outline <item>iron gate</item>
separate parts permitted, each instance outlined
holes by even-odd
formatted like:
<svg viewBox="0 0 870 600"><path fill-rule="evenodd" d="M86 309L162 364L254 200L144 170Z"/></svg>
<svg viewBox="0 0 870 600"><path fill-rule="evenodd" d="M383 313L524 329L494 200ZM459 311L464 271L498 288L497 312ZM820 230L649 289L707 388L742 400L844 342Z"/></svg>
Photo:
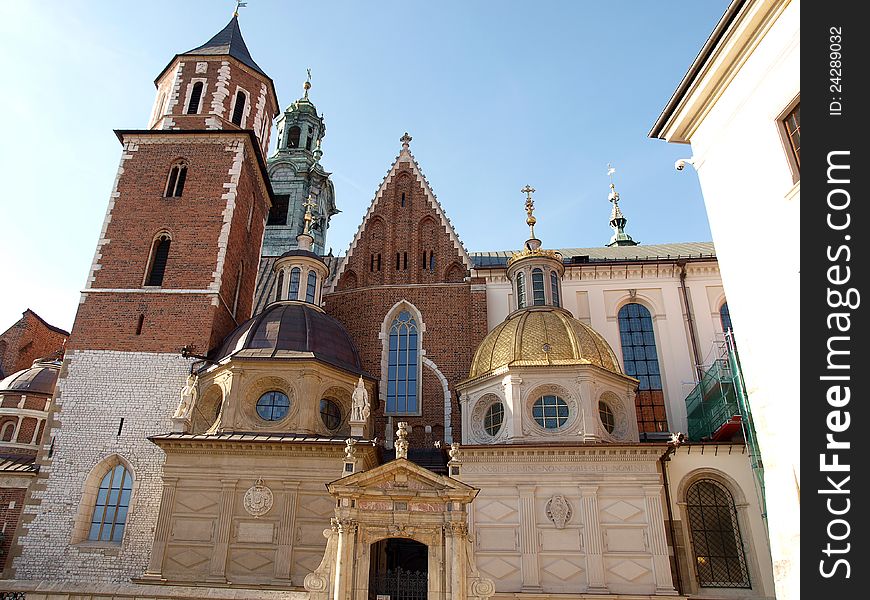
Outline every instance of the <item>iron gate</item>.
<svg viewBox="0 0 870 600"><path fill-rule="evenodd" d="M399 567L394 570L387 570L386 573L374 575L371 580L370 599L380 595L388 595L391 600L426 600L428 588L428 574L424 572L406 570Z"/></svg>

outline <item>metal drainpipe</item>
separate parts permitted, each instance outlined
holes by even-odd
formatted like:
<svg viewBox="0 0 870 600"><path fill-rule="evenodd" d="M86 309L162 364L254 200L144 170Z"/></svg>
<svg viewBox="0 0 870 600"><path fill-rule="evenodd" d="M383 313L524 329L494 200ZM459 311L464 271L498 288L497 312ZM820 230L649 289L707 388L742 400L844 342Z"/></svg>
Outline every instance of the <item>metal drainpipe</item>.
<svg viewBox="0 0 870 600"><path fill-rule="evenodd" d="M669 443L668 447L664 454L659 459L661 466L668 519L674 555L674 569L676 577L676 588L679 595L683 595L682 584L682 577L680 567L680 558L677 551L677 544L669 485L667 466L671 456L684 439L682 434L676 434L675 442Z"/></svg>
<svg viewBox="0 0 870 600"><path fill-rule="evenodd" d="M676 263L681 269L680 276L680 286L685 307L686 321L689 329L690 339L699 384L703 380L703 371L695 333L694 321L686 287L685 282L687 272L686 267L687 261L683 260Z"/></svg>

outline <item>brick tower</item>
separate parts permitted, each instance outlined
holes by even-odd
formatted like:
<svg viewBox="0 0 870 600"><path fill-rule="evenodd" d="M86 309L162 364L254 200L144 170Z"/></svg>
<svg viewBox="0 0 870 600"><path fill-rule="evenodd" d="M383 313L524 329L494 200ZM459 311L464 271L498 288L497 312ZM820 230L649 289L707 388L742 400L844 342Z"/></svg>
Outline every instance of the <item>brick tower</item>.
<svg viewBox="0 0 870 600"><path fill-rule="evenodd" d="M279 111L273 82L249 55L235 14L227 26L204 45L174 57L156 79L157 98L147 129L115 131L123 149L106 216L67 349L56 392L54 413L49 419L49 450L42 455L40 477L25 508L20 543L13 551L16 578L55 577L71 581L126 581L145 572L160 499L162 452L146 438L169 431L191 361L179 353L184 345L203 355L250 315L265 222L273 199L264 161L272 121ZM128 527L105 532L91 523L103 484L133 491L131 505L124 507Z"/></svg>

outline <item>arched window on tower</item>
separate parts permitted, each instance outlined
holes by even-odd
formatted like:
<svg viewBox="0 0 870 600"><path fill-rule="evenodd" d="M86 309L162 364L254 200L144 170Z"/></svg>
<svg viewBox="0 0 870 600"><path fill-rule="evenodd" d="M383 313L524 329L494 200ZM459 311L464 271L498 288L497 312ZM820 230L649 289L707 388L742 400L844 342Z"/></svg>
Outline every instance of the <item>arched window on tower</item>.
<svg viewBox="0 0 870 600"><path fill-rule="evenodd" d="M720 319L722 327L722 331L726 333L730 331L733 332L733 328L730 316L727 300L720 308Z"/></svg>
<svg viewBox="0 0 870 600"><path fill-rule="evenodd" d="M276 287L276 291L275 300L279 301L283 299L282 297L284 281L284 270L282 269L278 274L277 278Z"/></svg>
<svg viewBox="0 0 870 600"><path fill-rule="evenodd" d="M307 303L314 303L315 299L317 284L317 273L313 270L309 270L308 274L306 292L306 299L305 299Z"/></svg>
<svg viewBox="0 0 870 600"><path fill-rule="evenodd" d="M243 91L239 90L236 94L234 106L231 121L234 124L240 127L242 126L242 121L246 104L247 96Z"/></svg>
<svg viewBox="0 0 870 600"><path fill-rule="evenodd" d="M122 539L132 492L133 475L121 464L117 464L106 473L101 480L88 531L87 540L102 542L120 543Z"/></svg>
<svg viewBox="0 0 870 600"><path fill-rule="evenodd" d="M170 236L166 233L162 233L153 241L148 273L145 283L146 286L162 286L167 263L171 241Z"/></svg>
<svg viewBox="0 0 870 600"><path fill-rule="evenodd" d="M526 293L525 276L523 272L519 272L516 277L517 299L517 308L521 309L527 306Z"/></svg>
<svg viewBox="0 0 870 600"><path fill-rule="evenodd" d="M535 268L532 272L533 304L536 305L545 305L545 295L543 271L539 268Z"/></svg>
<svg viewBox="0 0 870 600"><path fill-rule="evenodd" d="M191 94L187 109L187 114L198 114L200 111L200 102L202 95L204 85L203 82L195 82L192 88Z"/></svg>
<svg viewBox="0 0 870 600"><path fill-rule="evenodd" d="M288 299L291 300L297 300L298 296L301 274L301 270L299 267L295 267L291 270L289 282Z"/></svg>
<svg viewBox="0 0 870 600"><path fill-rule="evenodd" d="M168 176L164 197L181 197L183 193L188 167L186 161L178 161L170 169Z"/></svg>
<svg viewBox="0 0 870 600"><path fill-rule="evenodd" d="M388 343L387 393L385 415L415 415L420 413L419 397L420 341L417 322L409 310L403 308L392 321L389 330Z"/></svg>
<svg viewBox="0 0 870 600"><path fill-rule="evenodd" d="M289 128L287 138L287 148L298 148L300 141L301 131L300 127L294 125Z"/></svg>
<svg viewBox="0 0 870 600"><path fill-rule="evenodd" d="M702 479L692 484L687 491L685 498L695 567L700 587L733 588L751 588L734 500L729 490L719 482L711 479Z"/></svg>
<svg viewBox="0 0 870 600"><path fill-rule="evenodd" d="M552 304L557 307L560 307L559 279L558 274L554 271L550 271L551 284Z"/></svg>
<svg viewBox="0 0 870 600"><path fill-rule="evenodd" d="M668 427L661 376L657 354L655 335L651 315L646 307L637 303L628 303L619 310L618 318L625 374L638 379L639 384L635 400L639 432L659 432L668 431Z"/></svg>

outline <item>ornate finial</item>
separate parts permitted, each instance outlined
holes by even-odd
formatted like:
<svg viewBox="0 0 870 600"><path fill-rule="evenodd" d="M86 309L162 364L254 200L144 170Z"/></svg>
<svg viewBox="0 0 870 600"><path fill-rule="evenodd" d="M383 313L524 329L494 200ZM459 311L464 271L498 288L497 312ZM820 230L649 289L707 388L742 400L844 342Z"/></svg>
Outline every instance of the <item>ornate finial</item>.
<svg viewBox="0 0 870 600"><path fill-rule="evenodd" d="M459 461L460 446L459 442L452 442L449 449L448 454L450 458L450 461Z"/></svg>
<svg viewBox="0 0 870 600"><path fill-rule="evenodd" d="M536 190L532 187L527 185L520 191L528 195L525 203L525 207L527 214L527 218L526 222L530 229L530 238L535 240L534 227L536 223L536 219L533 215L534 208L534 202L532 195Z"/></svg>
<svg viewBox="0 0 870 600"><path fill-rule="evenodd" d="M399 422L397 432L396 431L397 439L395 443L396 459L402 458L407 459L408 450L407 429L407 422Z"/></svg>
<svg viewBox="0 0 870 600"><path fill-rule="evenodd" d="M306 201L302 206L306 208L306 211L304 217L305 224L303 232L304 235L310 235L310 227L311 223L314 219L312 212L312 208L316 208L317 204L312 193L309 193L308 199Z"/></svg>
<svg viewBox="0 0 870 600"><path fill-rule="evenodd" d="M307 74L307 78L303 85L304 93L303 98L308 100L308 91L311 87L311 68L306 69Z"/></svg>
<svg viewBox="0 0 870 600"><path fill-rule="evenodd" d="M412 137L407 133L409 132L405 132L403 136L399 139L402 144L402 149L405 150L409 150L409 146L411 141L412 141Z"/></svg>
<svg viewBox="0 0 870 600"><path fill-rule="evenodd" d="M237 1L236 6L233 13L233 17L238 17L239 15L239 9L247 6L247 2Z"/></svg>
<svg viewBox="0 0 870 600"><path fill-rule="evenodd" d="M619 194L615 189L615 185L613 181L613 175L616 170L609 162L607 173L610 179L608 199L613 205L610 221L610 225L614 230L614 234L609 242L608 246L633 246L638 244L623 230L627 223L627 219L622 212L619 206L619 202L620 198Z"/></svg>
<svg viewBox="0 0 870 600"><path fill-rule="evenodd" d="M615 190L615 186L613 180L613 175L616 171L615 167L612 167L611 163L608 163L608 169L607 173L610 179L610 192L608 196L609 201L614 203L614 213L619 211L618 207L619 195Z"/></svg>
<svg viewBox="0 0 870 600"><path fill-rule="evenodd" d="M320 162L319 161L322 157L323 153L321 147L321 140L318 138L315 144L315 150L313 151L313 155L315 159L316 162Z"/></svg>

